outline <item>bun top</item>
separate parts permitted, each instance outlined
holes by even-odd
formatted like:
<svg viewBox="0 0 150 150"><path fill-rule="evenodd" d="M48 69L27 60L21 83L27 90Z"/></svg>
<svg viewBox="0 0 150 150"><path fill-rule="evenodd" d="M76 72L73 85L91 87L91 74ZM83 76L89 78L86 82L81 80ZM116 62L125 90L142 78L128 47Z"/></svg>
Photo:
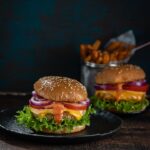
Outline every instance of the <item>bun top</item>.
<svg viewBox="0 0 150 150"><path fill-rule="evenodd" d="M65 77L53 76L46 76L41 78L37 81L34 84L34 89L38 95L46 99L56 101L61 101L74 102L78 102L83 101L87 99L87 92L85 87L79 82L77 80Z"/></svg>
<svg viewBox="0 0 150 150"><path fill-rule="evenodd" d="M100 72L96 75L96 83L99 84L112 84L116 83L129 82L137 80L140 80L145 78L145 74L143 70L139 67L134 65L128 64L124 65L122 65L115 67L107 67L105 68Z"/></svg>

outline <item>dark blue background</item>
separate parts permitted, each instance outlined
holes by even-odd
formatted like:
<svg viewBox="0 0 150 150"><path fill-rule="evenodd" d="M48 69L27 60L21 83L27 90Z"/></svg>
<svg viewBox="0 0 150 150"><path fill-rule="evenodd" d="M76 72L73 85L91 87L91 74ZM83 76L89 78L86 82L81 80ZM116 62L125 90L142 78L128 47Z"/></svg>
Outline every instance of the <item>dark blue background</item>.
<svg viewBox="0 0 150 150"><path fill-rule="evenodd" d="M105 42L110 38L118 35L132 28L137 38L137 44L140 44L150 40L150 2L147 0L126 0L122 1L118 0L64 0L14 0L0 0L0 29L1 33L0 48L0 91L28 91L32 90L32 85L35 80L44 75L62 75L80 79L80 64L79 47L80 43L92 43L97 39L101 39ZM148 80L150 81L150 70L149 68L150 46L135 54L130 62L139 65L144 68L148 76Z"/></svg>

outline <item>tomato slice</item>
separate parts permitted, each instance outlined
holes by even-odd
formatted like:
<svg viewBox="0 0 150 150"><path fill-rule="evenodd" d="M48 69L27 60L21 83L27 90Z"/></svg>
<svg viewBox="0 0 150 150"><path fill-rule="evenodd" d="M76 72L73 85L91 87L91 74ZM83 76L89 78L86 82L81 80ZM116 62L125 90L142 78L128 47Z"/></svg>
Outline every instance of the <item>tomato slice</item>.
<svg viewBox="0 0 150 150"><path fill-rule="evenodd" d="M88 106L87 104L80 104L74 103L70 103L64 102L66 103L63 103L66 108L76 110L86 110Z"/></svg>
<svg viewBox="0 0 150 150"><path fill-rule="evenodd" d="M133 86L129 85L131 86L127 85L123 85L123 89L133 91L137 91L146 92L148 90L149 86L148 84L144 84L146 85L139 86L135 86L131 85Z"/></svg>

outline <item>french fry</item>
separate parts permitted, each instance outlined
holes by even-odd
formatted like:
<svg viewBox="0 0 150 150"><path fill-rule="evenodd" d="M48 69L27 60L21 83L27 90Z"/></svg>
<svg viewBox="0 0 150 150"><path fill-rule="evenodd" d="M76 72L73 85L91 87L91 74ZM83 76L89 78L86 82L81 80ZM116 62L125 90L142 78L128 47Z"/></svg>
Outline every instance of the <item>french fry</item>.
<svg viewBox="0 0 150 150"><path fill-rule="evenodd" d="M127 51L123 51L119 53L117 58L118 60L122 60L126 58L129 54L129 52Z"/></svg>
<svg viewBox="0 0 150 150"><path fill-rule="evenodd" d="M99 50L101 45L101 41L97 39L93 45L89 44L81 44L80 47L80 54L83 60L86 61L93 62L97 64L106 64L110 62L111 61L117 61L122 60L126 58L130 55L130 51L136 46L132 45L123 42L115 41L109 44L107 48L103 50L104 51Z"/></svg>
<svg viewBox="0 0 150 150"><path fill-rule="evenodd" d="M93 50L93 46L89 44L87 45L87 49L92 50Z"/></svg>
<svg viewBox="0 0 150 150"><path fill-rule="evenodd" d="M110 56L110 61L117 61L117 57L115 53L111 53Z"/></svg>
<svg viewBox="0 0 150 150"><path fill-rule="evenodd" d="M101 41L100 40L96 40L94 44L93 43L93 48L94 50L98 50L99 49L101 45Z"/></svg>
<svg viewBox="0 0 150 150"><path fill-rule="evenodd" d="M106 51L104 52L103 53L103 58L102 63L105 64L109 63L110 59L109 53Z"/></svg>
<svg viewBox="0 0 150 150"><path fill-rule="evenodd" d="M86 45L82 44L80 46L80 55L83 59L88 56L86 56L86 51L87 51L85 46Z"/></svg>
<svg viewBox="0 0 150 150"><path fill-rule="evenodd" d="M103 59L102 56L102 52L100 51L98 51L98 56L96 60L96 61L97 64L101 64Z"/></svg>
<svg viewBox="0 0 150 150"><path fill-rule="evenodd" d="M91 61L91 55L90 55L86 57L85 57L84 61L87 61L85 62L90 61Z"/></svg>
<svg viewBox="0 0 150 150"><path fill-rule="evenodd" d="M98 52L97 50L93 50L91 54L92 60L95 62L98 57L99 57Z"/></svg>
<svg viewBox="0 0 150 150"><path fill-rule="evenodd" d="M120 42L114 42L110 43L106 49L107 51L111 52L118 48L120 44Z"/></svg>

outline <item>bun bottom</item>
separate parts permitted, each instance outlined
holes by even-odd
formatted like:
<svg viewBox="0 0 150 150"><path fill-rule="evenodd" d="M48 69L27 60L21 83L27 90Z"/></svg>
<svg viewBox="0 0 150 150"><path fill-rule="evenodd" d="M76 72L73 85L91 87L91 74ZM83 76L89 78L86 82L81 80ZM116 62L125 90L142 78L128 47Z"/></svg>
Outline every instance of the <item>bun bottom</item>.
<svg viewBox="0 0 150 150"><path fill-rule="evenodd" d="M61 130L52 131L48 129L43 129L42 133L43 131L43 133L54 134L68 134L78 132L84 130L86 126L84 125L80 126L82 125L73 127L73 129L72 130L68 132L68 130L66 129L59 129Z"/></svg>

